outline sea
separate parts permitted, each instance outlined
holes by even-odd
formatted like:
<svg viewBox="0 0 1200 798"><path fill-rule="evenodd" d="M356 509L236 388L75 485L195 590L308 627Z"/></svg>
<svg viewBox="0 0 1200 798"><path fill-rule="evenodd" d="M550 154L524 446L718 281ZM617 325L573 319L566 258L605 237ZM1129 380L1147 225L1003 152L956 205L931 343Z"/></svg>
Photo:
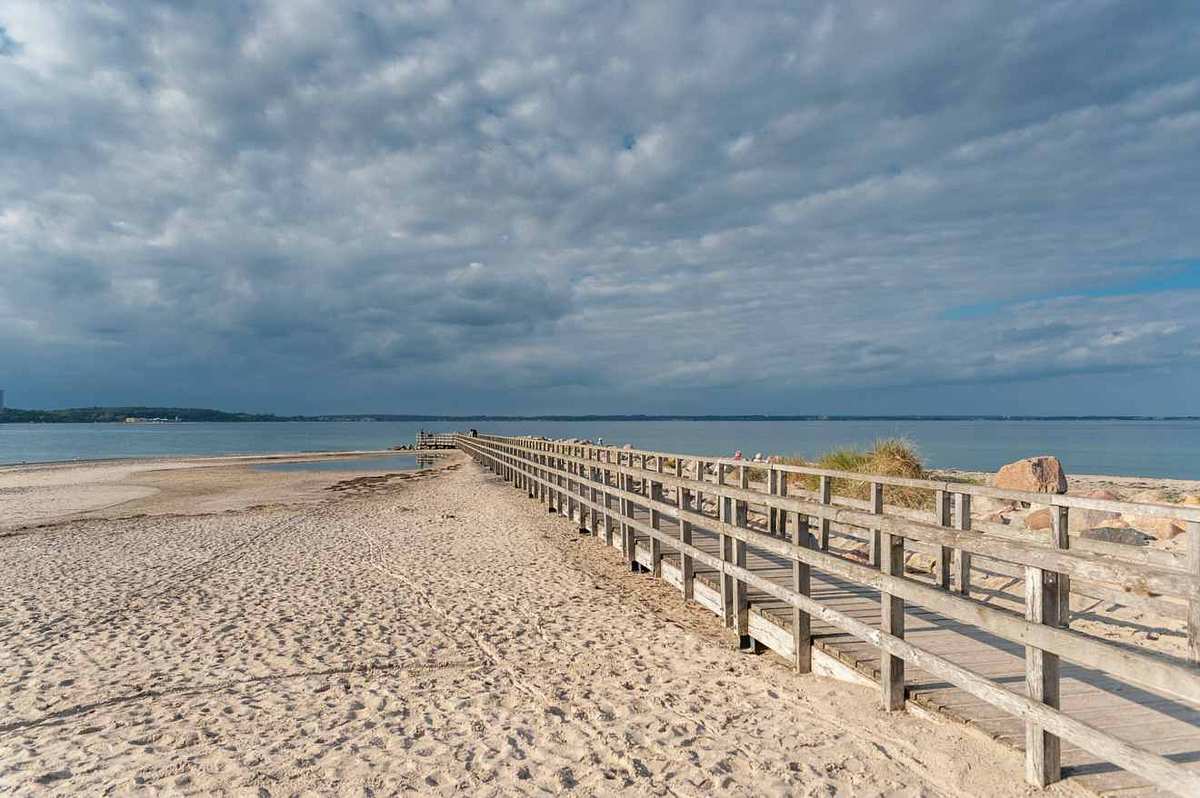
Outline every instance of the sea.
<svg viewBox="0 0 1200 798"><path fill-rule="evenodd" d="M842 446L868 447L878 438L905 437L915 444L928 467L990 471L1019 458L1047 454L1058 456L1068 473L1200 479L1200 420L1100 420L894 419L561 421L395 422L378 421L310 422L122 424L0 424L0 464L160 456L375 450L413 443L417 430L450 431L476 427L481 433L579 438L668 452L721 455L762 453L811 457Z"/></svg>

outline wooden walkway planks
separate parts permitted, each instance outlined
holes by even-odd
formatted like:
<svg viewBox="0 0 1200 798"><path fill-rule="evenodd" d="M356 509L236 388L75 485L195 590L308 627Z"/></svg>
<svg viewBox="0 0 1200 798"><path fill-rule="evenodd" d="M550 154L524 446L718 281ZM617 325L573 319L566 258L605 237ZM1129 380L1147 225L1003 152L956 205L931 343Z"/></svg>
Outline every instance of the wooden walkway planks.
<svg viewBox="0 0 1200 798"><path fill-rule="evenodd" d="M793 645L787 617L776 623L782 603L809 641L807 612L837 627L818 626L812 664L818 671L870 685L865 673L879 676L876 645L887 652L888 669L878 687L885 708L900 709L905 698L930 705L933 690L953 691L955 699L937 705L945 712L955 705L978 726L1002 713L1020 720L1027 742L1026 781L1044 785L1060 779L1060 743L1074 743L1093 753L1077 758L1076 775L1117 773L1097 789L1142 792L1144 783L1173 794L1200 796L1200 772L1195 765L1194 707L1200 698L1200 510L1140 504L1129 507L1187 522L1190 546L1186 558L1068 536L1070 509L1128 509L1120 502L777 465L759 467L745 462L530 439L458 435L458 445L554 512L572 515L578 505L590 508L579 524L605 536L636 569L640 563L725 620L747 646L756 638L807 671L807 657ZM1088 597L1181 609L1187 625L1189 664L1061 628L1059 618L1078 576ZM1055 520L1049 542L1017 537L988 523L973 531L969 511L971 496L1054 505ZM1087 695L1096 686L1114 695L1135 693L1134 704L1168 718L1135 723L1141 733L1118 733L1132 726L1093 723L1114 713ZM988 588L986 600L964 595L972 558L1021 576L1000 590L1024 583L1024 603ZM884 502L885 484L936 492L938 499L952 499L953 514L929 518ZM750 515L750 508L765 508L772 524L790 515L813 522L814 542L767 533ZM1077 667L1083 691L1065 684L1067 696L1083 696L1085 703L1060 712L1060 657L1105 672L1099 685L1097 671ZM903 547L938 557L937 584L899 568ZM871 502L836 496L831 506L829 486L837 479L853 479L870 486ZM787 497L786 473L820 477L819 493L799 499ZM705 494L707 511L686 508L678 489ZM684 551L683 566L700 565L700 578L688 583L671 552ZM928 624L909 637L903 631L908 613ZM1024 661L1024 686L1002 659ZM766 474L767 492L752 489L748 477ZM816 592L809 594L809 570L823 573ZM907 691L902 660L919 679ZM838 539L845 532L857 541L850 551ZM893 607L880 626L880 603ZM687 478L686 473L716 475L716 480ZM945 633L965 639L945 647ZM688 520L682 537L673 518ZM870 557L861 550L873 531ZM692 525L700 531L692 545Z"/></svg>
<svg viewBox="0 0 1200 798"><path fill-rule="evenodd" d="M1200 770L1200 708L1108 678L1104 673L1063 663L1061 679L1062 710L1120 738ZM906 609L905 637L923 648L955 660L1023 694L1025 687L1024 647L910 603ZM910 666L906 673L907 700L981 729L998 740L1023 751L1026 743L1023 721L962 690ZM1101 795L1164 795L1135 774L1120 769L1075 746L1063 744L1063 774ZM812 596L877 628L880 623L879 592L871 589L812 570ZM873 681L879 682L880 656L877 648L814 618L811 632L816 646ZM751 609L790 637L792 607L751 588ZM791 584L790 562L748 546L748 568L782 585ZM718 555L718 535L693 524L693 543L703 550ZM716 572L698 564L695 575L709 587L719 591ZM637 535L638 561L650 565L650 537ZM663 552L663 562L677 568L678 554ZM674 519L662 518L662 531L678 531ZM635 507L634 518L649 519L648 512Z"/></svg>

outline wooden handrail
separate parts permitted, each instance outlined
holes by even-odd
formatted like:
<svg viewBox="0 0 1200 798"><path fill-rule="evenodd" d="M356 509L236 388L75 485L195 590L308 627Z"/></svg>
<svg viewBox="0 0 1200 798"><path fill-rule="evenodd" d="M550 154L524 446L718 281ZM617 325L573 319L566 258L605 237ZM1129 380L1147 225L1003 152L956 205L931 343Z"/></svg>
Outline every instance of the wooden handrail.
<svg viewBox="0 0 1200 798"><path fill-rule="evenodd" d="M1119 584L1127 589L1176 594L1189 600L1189 634L1197 628L1200 572L1122 560L1104 553L1066 548L1066 516L1071 505L1045 501L1072 497L1029 494L1059 509L1058 541L1019 541L950 527L948 511L934 523L890 514L880 497L887 478L815 469L802 470L825 478L818 502L787 495L775 473L795 473L795 467L726 459L483 435L456 437L458 448L557 507L589 509L595 532L602 517L610 537L614 520L622 530L621 547L635 566L635 533L650 537L652 566L657 573L663 546L680 553L683 563L700 562L719 572L726 619L745 635L744 593L751 585L794 607L800 618L817 617L879 647L886 672L882 687L887 708L903 705L904 662L909 662L1027 721L1027 778L1042 785L1058 779L1058 737L1072 742L1173 792L1200 795L1200 775L1067 716L1057 709L1059 657L1162 693L1200 704L1200 673L1191 665L1178 664L1065 628L1065 596L1071 576ZM1029 592L1026 617L905 576L895 561L907 538L1022 566L1039 587ZM990 679L904 640L903 603L907 600L1025 647L1030 697L1016 694ZM831 522L880 532L880 570L821 549L808 534L808 520L789 538L748 528L745 509L750 503L766 507L770 532L776 532L788 517L820 520L824 533ZM806 573L811 569L879 590L885 614L882 631L826 606L808 595ZM790 589L752 572L746 566L746 545L788 560L799 570ZM827 503L829 479L860 479L874 485L870 512ZM717 557L691 544L691 530L699 528L720 536L723 542ZM904 479L905 486L919 486L959 495L979 495L958 484ZM748 468L768 469L767 493L751 490L746 478ZM717 499L718 518L703 512L698 494ZM679 523L678 537L661 529L661 520L669 517ZM685 459L696 462L698 479L683 476ZM716 482L708 482L702 463L717 465ZM649 512L649 523L634 518L634 505ZM737 484L727 483L723 472L738 468ZM663 470L663 458L675 458L675 468ZM675 488L675 500L665 498L663 488ZM685 500L689 494L697 498L695 510ZM1189 534L1200 535L1200 529L1189 523ZM797 664L804 659L797 643ZM619 501L615 514L609 499Z"/></svg>
<svg viewBox="0 0 1200 798"><path fill-rule="evenodd" d="M647 457L682 458L688 460L701 459L710 464L720 464L727 467L772 468L782 472L813 476L825 476L850 481L882 484L887 486L915 488L933 491L942 490L975 496L1040 505L1066 507L1159 517L1184 521L1200 522L1200 507L1134 502L1015 490L965 483L870 474L780 463L716 457L706 455L675 453L584 444L571 444L530 437L511 437L506 440L538 441L563 446L583 446L596 451L608 451ZM483 439L500 437L480 435Z"/></svg>

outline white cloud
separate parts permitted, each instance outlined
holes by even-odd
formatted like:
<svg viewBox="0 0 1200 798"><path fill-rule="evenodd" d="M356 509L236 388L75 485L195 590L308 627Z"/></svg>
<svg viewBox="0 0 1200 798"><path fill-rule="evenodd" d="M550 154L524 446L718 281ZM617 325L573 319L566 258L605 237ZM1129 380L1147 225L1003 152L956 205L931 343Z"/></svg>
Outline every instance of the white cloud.
<svg viewBox="0 0 1200 798"><path fill-rule="evenodd" d="M361 2L49 3L15 0L1 8L0 95L0 363L45 404L71 404L77 387L191 402L190 390L235 407L247 390L283 411L379 407L372 393L384 386L397 409L472 404L477 410L794 409L807 396L866 385L902 388L954 377L968 403L1017 395L993 382L1166 369L1197 385L1196 289L1097 297L1197 258L1200 236L1194 193L1200 178L1197 10L1187 3L1165 3L1154 15L1113 4L962 3L932 16L913 7L852 3L639 5ZM1146 413L1184 409L1175 398L1146 397ZM963 320L950 311L961 306L992 308ZM705 406L705 387L720 391L722 407Z"/></svg>

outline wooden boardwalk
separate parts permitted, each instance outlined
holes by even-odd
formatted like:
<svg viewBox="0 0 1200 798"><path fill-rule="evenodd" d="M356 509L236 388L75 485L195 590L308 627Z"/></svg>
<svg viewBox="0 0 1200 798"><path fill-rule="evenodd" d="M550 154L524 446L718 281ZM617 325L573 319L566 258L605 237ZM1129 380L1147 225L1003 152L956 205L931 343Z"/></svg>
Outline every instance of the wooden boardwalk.
<svg viewBox="0 0 1200 798"><path fill-rule="evenodd" d="M1131 743L1200 769L1200 707L1119 682L1099 671L1064 664L1061 675L1062 710ZM1023 694L1025 686L1024 647L913 604L905 607L905 637L931 651L954 659ZM946 682L910 667L906 673L907 700L976 727L1004 743L1024 751L1025 734L1023 721ZM1062 745L1063 774L1101 795L1165 795L1142 779L1075 746ZM813 645L873 682L879 682L880 651L875 647L814 618L812 625ZM877 628L881 617L879 591L813 572L812 596ZM749 593L752 633L756 631L778 646L777 653L791 659L791 607L753 588ZM791 585L791 563L748 546L748 568L781 585ZM696 566L696 576L712 593L709 608L718 613L719 580L714 569ZM718 554L718 534L693 526L693 543L714 555ZM678 584L678 554L663 552L663 578ZM651 566L650 537L638 535L637 560L647 571ZM663 531L678 530L674 520L662 519ZM776 627L772 630L758 629L756 621ZM648 519L648 513L637 511L638 516Z"/></svg>
<svg viewBox="0 0 1200 798"><path fill-rule="evenodd" d="M724 482L718 463L715 482L683 476L682 458L665 474L662 454L621 452L536 441L484 437L459 441L472 455L625 554L632 566L658 575L716 614L755 648L769 648L798 666L877 686L888 709L915 706L955 718L1021 750L1027 750L1027 778L1044 784L1064 776L1101 795L1200 794L1200 671L1191 663L1072 631L1058 619L1070 590L1087 596L1094 578L1151 596L1183 595L1182 612L1194 652L1200 594L1196 580L1170 562L1153 561L1159 553L1094 548L1085 540L1067 557L1066 515L1071 506L1103 503L1057 496L1061 546L980 542L987 535L963 535L971 521L951 532L948 513L932 524L883 505L882 478L872 478L873 514L865 515L852 500L829 496L823 474L821 497L786 498L769 472L767 493L750 489L746 462L729 466L740 471L740 486ZM1005 596L1005 611L985 606L999 596L980 589L971 597L952 591L949 577L952 548L957 581L969 586L972 564L1001 570L1017 565L1024 596ZM935 577L903 572L904 545L925 551L943 546ZM802 516L824 525L828 541L798 544L796 525ZM871 526L883 529L869 565L845 544L872 540ZM795 647L794 618L808 624L812 647ZM941 500L951 500L949 485L929 483ZM782 533L768 532L773 513L783 520ZM700 458L690 472L704 474L711 460ZM1045 566L1075 574L1083 588ZM702 511L695 501L698 490L708 501ZM1200 530L1188 514L1192 534ZM695 578L685 579L684 562Z"/></svg>

